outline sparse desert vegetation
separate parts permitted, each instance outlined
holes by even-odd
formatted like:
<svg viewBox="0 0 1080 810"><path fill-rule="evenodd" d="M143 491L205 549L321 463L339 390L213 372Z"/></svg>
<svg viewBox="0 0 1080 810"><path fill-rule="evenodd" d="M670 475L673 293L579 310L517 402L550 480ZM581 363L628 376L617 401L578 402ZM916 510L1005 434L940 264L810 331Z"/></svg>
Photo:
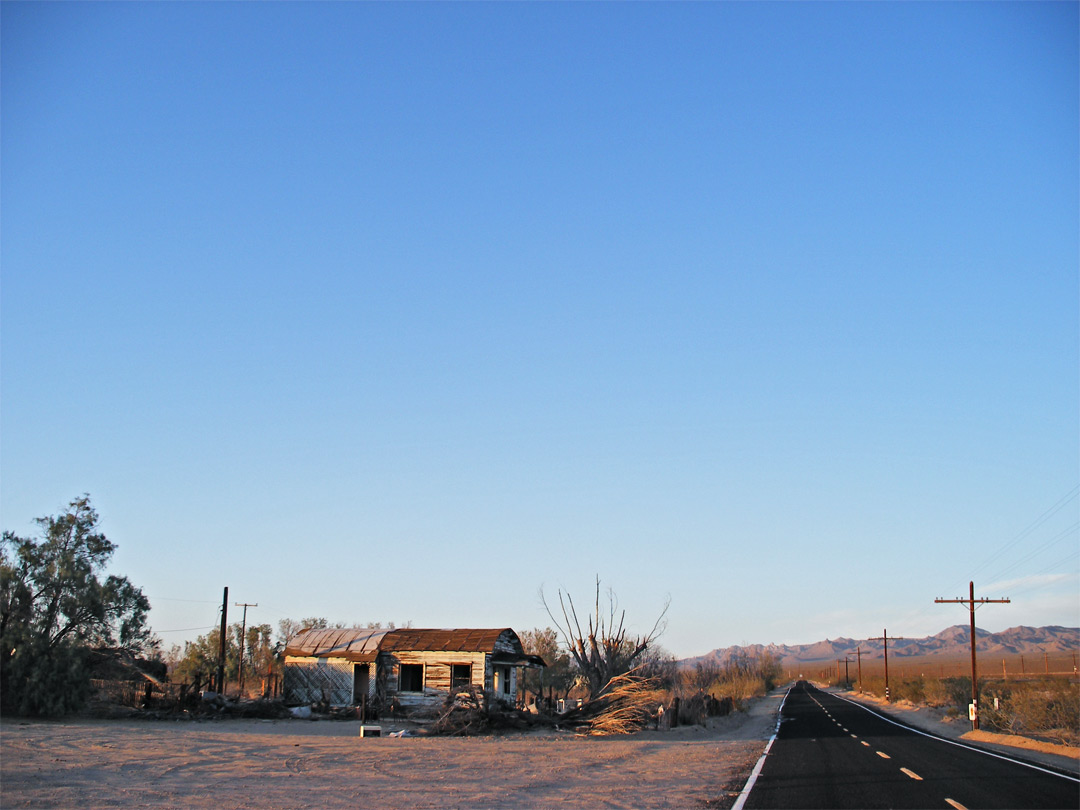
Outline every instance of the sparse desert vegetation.
<svg viewBox="0 0 1080 810"><path fill-rule="evenodd" d="M1080 682L1070 677L1041 676L1022 679L979 678L980 726L984 730L1029 737L1074 746L1080 744ZM942 709L946 717L966 720L972 693L970 676L937 677L920 674L916 676L890 677L889 686L890 699ZM885 680L882 673L863 677L862 691L885 698ZM834 685L841 685L841 681L834 681Z"/></svg>
<svg viewBox="0 0 1080 810"><path fill-rule="evenodd" d="M674 683L674 693L681 698L689 698L696 694L705 694L718 700L730 698L736 711L742 709L750 699L764 696L778 684L784 675L779 659L767 652L756 656L744 653L732 657L722 664L711 662L700 662L691 667L680 669Z"/></svg>

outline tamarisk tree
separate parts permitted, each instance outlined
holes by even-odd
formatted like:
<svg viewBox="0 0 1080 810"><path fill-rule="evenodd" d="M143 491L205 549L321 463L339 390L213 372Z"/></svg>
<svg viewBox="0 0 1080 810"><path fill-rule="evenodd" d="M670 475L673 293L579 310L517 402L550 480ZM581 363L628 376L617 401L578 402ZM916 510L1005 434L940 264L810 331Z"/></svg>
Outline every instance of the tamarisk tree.
<svg viewBox="0 0 1080 810"><path fill-rule="evenodd" d="M5 530L0 543L0 696L5 710L31 714L61 714L80 705L89 685L84 652L93 647L117 648L131 654L144 653L155 644L146 620L150 601L127 578L113 575L100 578L116 547L99 530L99 517L87 495L72 500L63 514L38 518L39 538L23 538Z"/></svg>
<svg viewBox="0 0 1080 810"><path fill-rule="evenodd" d="M629 672L644 662L666 627L666 615L670 602L669 598L649 633L642 635L630 635L625 625L625 610L619 611L617 598L611 588L607 590L606 610L601 611L601 597L600 578L596 578L594 611L586 617L586 628L583 629L571 594L558 590L558 598L562 621L555 616L542 590L540 595L547 613L560 632L592 700L602 695L612 680Z"/></svg>

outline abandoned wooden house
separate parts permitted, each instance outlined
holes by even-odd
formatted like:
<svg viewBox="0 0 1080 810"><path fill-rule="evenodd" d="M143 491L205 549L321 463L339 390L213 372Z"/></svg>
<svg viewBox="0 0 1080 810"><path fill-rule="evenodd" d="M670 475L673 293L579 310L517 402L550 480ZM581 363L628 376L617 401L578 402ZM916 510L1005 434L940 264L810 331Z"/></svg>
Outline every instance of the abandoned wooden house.
<svg viewBox="0 0 1080 810"><path fill-rule="evenodd" d="M434 709L440 705L452 690L473 685L484 690L490 699L510 704L517 703L518 686L524 669L547 666L541 657L527 654L513 629L353 629L308 629L289 639L285 651L284 690L286 702L298 705L325 701L332 705L357 705L364 699L376 705L396 701L402 707Z"/></svg>

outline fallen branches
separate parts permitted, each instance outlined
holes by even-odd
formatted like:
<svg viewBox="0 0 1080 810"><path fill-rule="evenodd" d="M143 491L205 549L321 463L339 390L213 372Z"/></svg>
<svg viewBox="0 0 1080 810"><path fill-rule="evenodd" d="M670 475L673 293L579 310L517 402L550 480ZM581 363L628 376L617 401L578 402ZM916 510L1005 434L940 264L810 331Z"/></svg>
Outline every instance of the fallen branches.
<svg viewBox="0 0 1080 810"><path fill-rule="evenodd" d="M484 691L475 685L456 692L448 697L443 711L428 730L430 735L453 736L468 736L493 733L505 730L527 731L537 726L552 725L551 719L544 716L521 711L498 709L489 706Z"/></svg>
<svg viewBox="0 0 1080 810"><path fill-rule="evenodd" d="M633 733L655 722L658 708L664 700L666 694L659 689L655 680L637 675L631 672L611 679L604 687L598 697L558 718L558 726L576 730L591 735L608 735Z"/></svg>

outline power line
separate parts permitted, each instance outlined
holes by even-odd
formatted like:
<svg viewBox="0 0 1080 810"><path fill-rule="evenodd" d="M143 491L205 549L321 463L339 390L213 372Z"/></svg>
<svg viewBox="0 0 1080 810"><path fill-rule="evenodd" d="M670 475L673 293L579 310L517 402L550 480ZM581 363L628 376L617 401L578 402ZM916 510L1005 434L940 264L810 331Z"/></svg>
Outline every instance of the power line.
<svg viewBox="0 0 1080 810"><path fill-rule="evenodd" d="M1040 515L1026 528L1011 540L1007 542L996 552L986 559L971 572L973 576L979 573L1002 556L1027 537L1063 508L1080 493L1080 484L1078 484Z"/></svg>
<svg viewBox="0 0 1080 810"><path fill-rule="evenodd" d="M1040 546L990 578L995 581L1002 578L1026 562L1039 555L1044 551L1070 535L1075 533L1080 526L1080 521L1069 527L1053 537Z"/></svg>
<svg viewBox="0 0 1080 810"><path fill-rule="evenodd" d="M1037 577L1051 570L1080 557L1080 550L1076 550L1061 559L1028 576ZM1013 594L1020 595L1032 593L1049 587L1055 583L1044 583L1040 584L1032 584Z"/></svg>
<svg viewBox="0 0 1080 810"><path fill-rule="evenodd" d="M165 630L152 630L156 634L202 631L215 629L213 625L212 626L202 627L188 628Z"/></svg>
<svg viewBox="0 0 1080 810"><path fill-rule="evenodd" d="M219 604L214 600L203 600L185 599L162 597L152 596L148 596L145 598L156 601L166 601L179 602L203 604Z"/></svg>

